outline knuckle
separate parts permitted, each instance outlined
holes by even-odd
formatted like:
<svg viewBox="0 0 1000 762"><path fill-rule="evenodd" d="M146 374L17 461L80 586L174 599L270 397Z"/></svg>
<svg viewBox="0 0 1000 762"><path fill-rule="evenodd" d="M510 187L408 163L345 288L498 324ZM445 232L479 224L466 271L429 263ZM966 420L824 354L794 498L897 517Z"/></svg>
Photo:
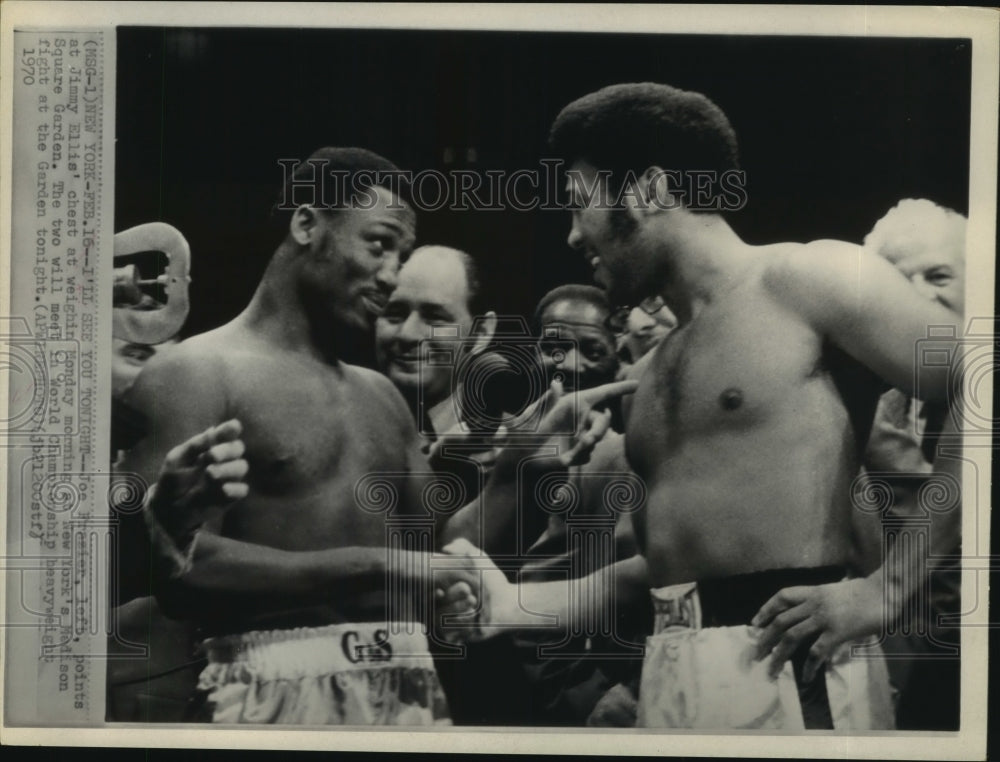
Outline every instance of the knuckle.
<svg viewBox="0 0 1000 762"><path fill-rule="evenodd" d="M791 625L793 621L793 614L787 610L777 614L774 618L774 622L777 627L781 629L785 629Z"/></svg>

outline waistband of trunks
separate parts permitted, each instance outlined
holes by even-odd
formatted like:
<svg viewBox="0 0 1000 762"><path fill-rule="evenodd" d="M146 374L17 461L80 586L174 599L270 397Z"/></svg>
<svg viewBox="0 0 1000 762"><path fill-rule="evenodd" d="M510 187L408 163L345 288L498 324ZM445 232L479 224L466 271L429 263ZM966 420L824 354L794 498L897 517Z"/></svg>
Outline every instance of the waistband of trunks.
<svg viewBox="0 0 1000 762"><path fill-rule="evenodd" d="M262 677L291 678L329 675L352 671L401 668L433 670L434 666L422 625L415 623L361 623L331 625L313 628L307 627L283 630L256 631L207 639L201 644L210 665L228 665L247 669Z"/></svg>
<svg viewBox="0 0 1000 762"><path fill-rule="evenodd" d="M763 604L777 592L785 587L818 585L840 581L846 577L846 569L838 566L770 570L672 585L651 590L655 619L654 632L677 626L690 628L735 626L748 624Z"/></svg>

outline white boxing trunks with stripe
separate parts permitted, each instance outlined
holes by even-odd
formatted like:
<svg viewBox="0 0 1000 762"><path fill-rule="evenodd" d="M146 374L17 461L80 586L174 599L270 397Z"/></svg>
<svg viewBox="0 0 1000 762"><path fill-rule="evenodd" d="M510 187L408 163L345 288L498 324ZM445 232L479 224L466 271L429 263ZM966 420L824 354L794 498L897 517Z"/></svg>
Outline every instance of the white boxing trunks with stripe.
<svg viewBox="0 0 1000 762"><path fill-rule="evenodd" d="M363 623L264 631L210 638L202 643L208 662L198 681L212 723L232 723L322 725L450 725L446 701L420 624Z"/></svg>
<svg viewBox="0 0 1000 762"><path fill-rule="evenodd" d="M775 680L768 676L768 659L756 660L756 633L747 623L762 603L781 588L795 583L816 584L825 570L780 570L711 581L704 585L709 595L701 595L702 583L688 583L651 590L655 615L654 634L647 641L639 694L638 727L701 729L773 729L796 730L825 727L836 730L893 729L894 715L886 665L874 638L841 646L814 680L806 683L801 673L807 647L788 660ZM860 646L865 653L851 653Z"/></svg>

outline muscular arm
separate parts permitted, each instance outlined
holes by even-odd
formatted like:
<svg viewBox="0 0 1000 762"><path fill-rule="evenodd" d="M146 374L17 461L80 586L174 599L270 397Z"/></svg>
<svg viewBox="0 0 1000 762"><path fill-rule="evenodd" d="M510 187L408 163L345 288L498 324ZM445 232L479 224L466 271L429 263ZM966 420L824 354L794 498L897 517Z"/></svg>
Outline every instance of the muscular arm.
<svg viewBox="0 0 1000 762"><path fill-rule="evenodd" d="M894 387L924 399L947 404L952 367L920 362L919 347L931 347L940 353L958 351L962 327L960 315L922 297L896 268L882 258L860 247L836 241L819 241L780 258L768 271L766 278L772 292L794 312L815 327L819 335L827 338ZM954 339L938 339L928 343L928 329L932 327L951 331Z"/></svg>
<svg viewBox="0 0 1000 762"><path fill-rule="evenodd" d="M878 634L901 615L907 601L927 590L927 580L933 560L955 555L960 549L961 517L960 458L939 453L925 487L912 494L922 520L930 520L928 543L898 541L888 550L881 566L867 576L823 586L790 588L780 591L763 605L751 624L763 628L759 643L758 657L772 656L770 669L773 675L803 641L815 639L805 669L808 680L843 642ZM954 410L949 410L941 435L942 441L958 448L959 442Z"/></svg>
<svg viewBox="0 0 1000 762"><path fill-rule="evenodd" d="M793 311L810 322L821 336L827 337L892 385L922 398L948 404L956 366L954 361L936 366L920 362L919 346L930 347L953 358L960 349L961 316L923 298L892 265L862 248L835 242L818 242L788 257L768 275ZM792 587L780 591L762 606L751 624L762 628L758 656L771 655L770 670L774 675L802 641L814 640L806 668L806 679L846 641L878 633L886 622L898 617L905 601L925 585L930 557L954 553L958 543L960 524L958 478L952 478L958 462L940 462L932 475L954 502L949 511L924 511L932 520L930 547L898 542L887 554L881 566L866 577L815 587ZM932 325L954 338L930 342L926 338ZM957 434L952 414L947 415L945 434Z"/></svg>

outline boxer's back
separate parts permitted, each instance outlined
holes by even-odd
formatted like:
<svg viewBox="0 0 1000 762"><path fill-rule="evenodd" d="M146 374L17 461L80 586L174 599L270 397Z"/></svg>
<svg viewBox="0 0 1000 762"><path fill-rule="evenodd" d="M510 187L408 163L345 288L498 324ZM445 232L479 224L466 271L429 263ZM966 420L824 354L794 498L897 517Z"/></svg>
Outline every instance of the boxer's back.
<svg viewBox="0 0 1000 762"><path fill-rule="evenodd" d="M804 567L847 563L849 552L849 488L858 468L857 433L844 399L839 370L830 366L828 348L817 331L783 303L780 285L773 282L771 264L791 247L769 247L758 251L744 277L720 297L708 303L689 323L670 334L658 348L633 400L627 443L630 464L646 481L649 493L643 533L653 586L773 568ZM873 385L870 404L878 393Z"/></svg>

